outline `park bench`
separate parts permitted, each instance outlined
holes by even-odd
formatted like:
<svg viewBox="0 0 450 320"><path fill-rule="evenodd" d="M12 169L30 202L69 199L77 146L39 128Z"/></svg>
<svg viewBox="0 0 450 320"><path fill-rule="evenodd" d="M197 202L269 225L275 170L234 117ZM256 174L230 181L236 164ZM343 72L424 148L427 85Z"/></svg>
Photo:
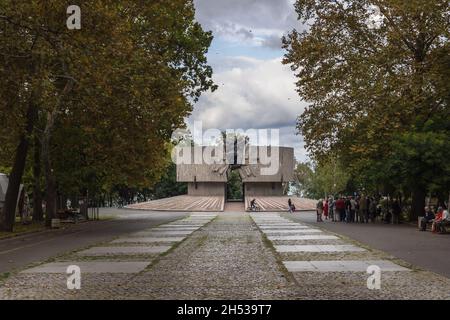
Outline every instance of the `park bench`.
<svg viewBox="0 0 450 320"><path fill-rule="evenodd" d="M61 210L57 212L57 216L61 221L66 222L76 222L83 219L82 215L76 210L72 209L67 209L65 210Z"/></svg>
<svg viewBox="0 0 450 320"><path fill-rule="evenodd" d="M444 224L445 233L449 233L450 224L450 220L446 220ZM427 231L431 231L431 228L433 221L428 221L426 225L426 229ZM421 228L421 219L424 217L418 217L418 225L419 231Z"/></svg>
<svg viewBox="0 0 450 320"><path fill-rule="evenodd" d="M428 221L426 225L426 230L432 231L431 230L432 221ZM418 219L418 229L421 230L421 221L423 217L424 216L419 216Z"/></svg>
<svg viewBox="0 0 450 320"><path fill-rule="evenodd" d="M450 220L445 220L443 227L444 227L444 232L440 232L443 233L449 233L450 224Z"/></svg>

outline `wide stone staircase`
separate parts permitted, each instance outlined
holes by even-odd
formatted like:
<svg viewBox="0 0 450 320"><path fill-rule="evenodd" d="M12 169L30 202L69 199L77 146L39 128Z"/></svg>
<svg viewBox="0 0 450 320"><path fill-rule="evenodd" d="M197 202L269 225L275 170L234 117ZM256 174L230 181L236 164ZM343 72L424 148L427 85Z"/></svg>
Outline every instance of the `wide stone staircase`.
<svg viewBox="0 0 450 320"><path fill-rule="evenodd" d="M281 197L259 196L252 197L246 197L245 202L245 207L247 211L250 206L251 199L256 199L256 203L261 211L273 212L288 211L288 200L290 199L295 206L297 211L308 211L315 210L316 201L314 200L302 198L285 196Z"/></svg>
<svg viewBox="0 0 450 320"><path fill-rule="evenodd" d="M186 211L190 212L193 211L206 212L223 211L224 207L224 198L220 196L194 196L182 195L173 197L156 200L134 204L126 206L126 208L133 209L143 210L166 211Z"/></svg>

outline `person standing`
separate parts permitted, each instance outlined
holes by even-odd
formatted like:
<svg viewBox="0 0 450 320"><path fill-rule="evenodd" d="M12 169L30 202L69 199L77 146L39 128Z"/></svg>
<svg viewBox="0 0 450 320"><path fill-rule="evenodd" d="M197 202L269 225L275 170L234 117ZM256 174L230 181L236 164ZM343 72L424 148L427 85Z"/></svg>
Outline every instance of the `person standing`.
<svg viewBox="0 0 450 320"><path fill-rule="evenodd" d="M335 206L339 215L339 221L342 222L345 220L345 203L342 197L342 195L336 202Z"/></svg>
<svg viewBox="0 0 450 320"><path fill-rule="evenodd" d="M321 198L317 203L316 208L317 222L323 222L322 218L323 210L323 201Z"/></svg>
<svg viewBox="0 0 450 320"><path fill-rule="evenodd" d="M355 208L355 222L360 222L360 196L357 196L355 200L356 203Z"/></svg>
<svg viewBox="0 0 450 320"><path fill-rule="evenodd" d="M328 199L325 199L324 202L324 207L323 211L325 218L325 220L328 220L329 210Z"/></svg>
<svg viewBox="0 0 450 320"><path fill-rule="evenodd" d="M356 205L357 205L356 201L353 196L352 198L351 196L350 201L350 222L355 222Z"/></svg>
<svg viewBox="0 0 450 320"><path fill-rule="evenodd" d="M29 220L30 214L30 202L28 194L25 191L23 200L24 199L22 211L21 220L22 224L24 224L25 225L30 223L30 218Z"/></svg>
<svg viewBox="0 0 450 320"><path fill-rule="evenodd" d="M374 196L370 198L369 209L369 217L371 221L371 222L375 222L376 213L377 207L377 202Z"/></svg>
<svg viewBox="0 0 450 320"><path fill-rule="evenodd" d="M346 197L345 200L345 208L346 218L346 222L349 223L351 222L351 208L350 197Z"/></svg>
<svg viewBox="0 0 450 320"><path fill-rule="evenodd" d="M330 197L328 201L329 207L329 214L330 218L334 223L335 219L335 213L334 206L335 202L333 198L334 197Z"/></svg>
<svg viewBox="0 0 450 320"><path fill-rule="evenodd" d="M392 222L393 224L397 224L399 223L399 219L401 212L401 208L398 200L397 199L393 201L392 206L393 221Z"/></svg>
<svg viewBox="0 0 450 320"><path fill-rule="evenodd" d="M366 194L362 194L361 198L360 199L359 207L360 221L362 223L366 222L365 221L367 209L367 199L365 195Z"/></svg>

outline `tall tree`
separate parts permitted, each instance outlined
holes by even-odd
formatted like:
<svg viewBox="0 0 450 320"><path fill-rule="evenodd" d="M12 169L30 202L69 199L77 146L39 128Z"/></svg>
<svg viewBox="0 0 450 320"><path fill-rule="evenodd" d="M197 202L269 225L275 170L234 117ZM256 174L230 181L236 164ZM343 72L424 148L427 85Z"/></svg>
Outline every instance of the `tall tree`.
<svg viewBox="0 0 450 320"><path fill-rule="evenodd" d="M20 124L18 132L10 140L18 146L11 175L8 203L1 215L7 223L0 225L4 229L11 230L14 213L13 207L25 165L30 135L36 124L36 115L39 111L46 120L43 127L39 128L46 185L47 221L52 218L56 207L56 196L63 186L69 189L86 191L90 188L109 188L118 183L139 187L156 183L166 166L167 144L173 130L184 125L183 119L191 112L193 103L203 91L216 88L211 79L212 69L207 64L205 55L212 40L211 32L204 32L194 18L194 8L192 0L156 1L123 1L101 0L84 1L82 5L82 30L68 30L63 22L70 2L29 1L25 3L6 0L2 0L0 7L0 73L2 83L0 109ZM69 150L78 150L77 154L71 159ZM73 133L76 139L66 136Z"/></svg>
<svg viewBox="0 0 450 320"><path fill-rule="evenodd" d="M294 4L300 20L308 27L302 32L294 30L282 41L287 52L283 63L290 64L298 79L297 88L300 95L311 104L298 119L298 129L304 135L307 147L314 158L323 159L331 151L341 155L351 167L368 168L361 163L372 163L372 159L382 162L384 157L392 152L392 142L397 135L408 132L414 127L421 130L434 115L438 114L442 117L449 117L448 99L450 90L448 80L449 26L449 2L445 0L423 1L418 0L406 1L397 0L329 1L299 0ZM412 213L413 218L422 212L426 189L418 184L413 192L416 205Z"/></svg>

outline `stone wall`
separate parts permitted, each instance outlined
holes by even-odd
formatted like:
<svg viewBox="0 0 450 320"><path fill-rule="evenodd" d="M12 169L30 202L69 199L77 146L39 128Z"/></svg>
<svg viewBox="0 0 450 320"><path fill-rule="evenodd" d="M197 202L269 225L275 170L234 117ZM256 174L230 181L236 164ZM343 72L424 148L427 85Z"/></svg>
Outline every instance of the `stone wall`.
<svg viewBox="0 0 450 320"><path fill-rule="evenodd" d="M282 196L283 194L283 190L282 183L280 182L246 182L245 185L245 197L260 196Z"/></svg>
<svg viewBox="0 0 450 320"><path fill-rule="evenodd" d="M193 196L221 196L225 197L225 191L226 183L222 182L197 182L196 184L192 182L188 183L188 195Z"/></svg>

